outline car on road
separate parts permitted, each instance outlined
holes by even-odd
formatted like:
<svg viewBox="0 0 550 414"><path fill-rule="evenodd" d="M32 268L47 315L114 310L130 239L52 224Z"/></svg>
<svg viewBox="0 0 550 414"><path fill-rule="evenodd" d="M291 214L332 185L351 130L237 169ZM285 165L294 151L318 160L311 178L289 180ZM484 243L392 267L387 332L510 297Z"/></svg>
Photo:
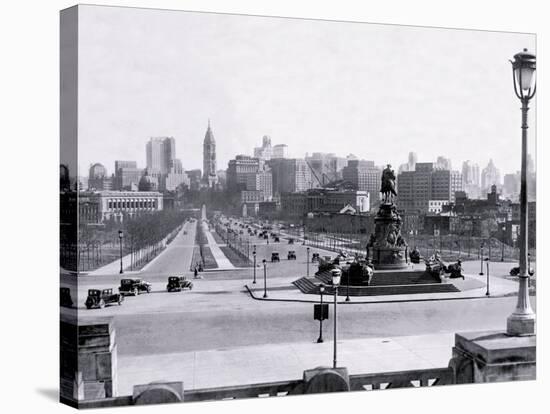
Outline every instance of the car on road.
<svg viewBox="0 0 550 414"><path fill-rule="evenodd" d="M279 262L280 260L279 253L277 252L273 252L271 255L271 262Z"/></svg>
<svg viewBox="0 0 550 414"><path fill-rule="evenodd" d="M126 279L121 279L121 284L118 289L120 294L125 295L132 295L136 296L143 292L150 293L152 288L152 284L148 282L138 278L130 278Z"/></svg>
<svg viewBox="0 0 550 414"><path fill-rule="evenodd" d="M294 238L289 238L288 240L288 244L294 244Z"/></svg>
<svg viewBox="0 0 550 414"><path fill-rule="evenodd" d="M512 276L518 276L520 273L520 267L518 266L512 268L509 273ZM530 277L534 275L534 269L532 268L530 268L528 272Z"/></svg>
<svg viewBox="0 0 550 414"><path fill-rule="evenodd" d="M187 288L192 291L193 285L194 284L185 277L171 276L168 279L167 287L167 291L169 292L176 291L181 291Z"/></svg>
<svg viewBox="0 0 550 414"><path fill-rule="evenodd" d="M118 293L114 293L112 288L100 290L101 289L89 289L87 298L85 302L86 309L98 308L103 309L106 305L115 304L121 305L124 299L122 295Z"/></svg>
<svg viewBox="0 0 550 414"><path fill-rule="evenodd" d="M274 237L274 242L280 242L280 238L277 236Z"/></svg>
<svg viewBox="0 0 550 414"><path fill-rule="evenodd" d="M289 252L288 250L287 259L290 260L296 260L296 254L294 250L290 250Z"/></svg>
<svg viewBox="0 0 550 414"><path fill-rule="evenodd" d="M311 258L312 263L314 262L318 262L320 259L319 253L313 253L312 256L312 260Z"/></svg>
<svg viewBox="0 0 550 414"><path fill-rule="evenodd" d="M71 307L73 306L73 302L70 293L70 288L65 287L61 287L60 290L60 306L67 307Z"/></svg>
<svg viewBox="0 0 550 414"><path fill-rule="evenodd" d="M264 234L263 238L267 240L269 239L269 238L268 234Z"/></svg>

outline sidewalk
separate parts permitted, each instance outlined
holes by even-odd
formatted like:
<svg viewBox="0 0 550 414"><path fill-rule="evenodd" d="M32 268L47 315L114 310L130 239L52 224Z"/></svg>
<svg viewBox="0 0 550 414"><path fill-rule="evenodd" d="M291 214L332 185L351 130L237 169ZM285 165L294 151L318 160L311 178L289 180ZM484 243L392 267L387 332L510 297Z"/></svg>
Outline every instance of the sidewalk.
<svg viewBox="0 0 550 414"><path fill-rule="evenodd" d="M133 385L149 383L155 381L183 381L185 390L301 379L304 370L322 366L332 366L333 342L329 337L323 342L274 344L145 356L118 356L118 395L132 395ZM454 333L442 333L438 334L385 338L374 338L338 340L338 366L347 367L350 374L362 374L447 367L452 354L452 347L454 343Z"/></svg>

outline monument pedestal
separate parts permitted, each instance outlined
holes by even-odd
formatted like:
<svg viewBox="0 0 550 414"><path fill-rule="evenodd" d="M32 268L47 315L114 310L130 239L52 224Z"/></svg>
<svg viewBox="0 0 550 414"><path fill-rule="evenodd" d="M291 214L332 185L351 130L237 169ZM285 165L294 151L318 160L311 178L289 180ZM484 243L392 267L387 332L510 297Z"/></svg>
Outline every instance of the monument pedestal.
<svg viewBox="0 0 550 414"><path fill-rule="evenodd" d="M536 380L536 336L510 336L501 331L480 331L482 332L455 333L455 345L453 349L453 357L448 365L454 370L455 383L459 384L468 383L493 382L501 382L521 380Z"/></svg>
<svg viewBox="0 0 550 414"><path fill-rule="evenodd" d="M392 203L382 203L375 218L375 228L367 247L372 253L370 258L374 266L375 270L393 270L406 269L408 266L407 253L407 245L400 232L401 226L401 219L397 211L396 206Z"/></svg>

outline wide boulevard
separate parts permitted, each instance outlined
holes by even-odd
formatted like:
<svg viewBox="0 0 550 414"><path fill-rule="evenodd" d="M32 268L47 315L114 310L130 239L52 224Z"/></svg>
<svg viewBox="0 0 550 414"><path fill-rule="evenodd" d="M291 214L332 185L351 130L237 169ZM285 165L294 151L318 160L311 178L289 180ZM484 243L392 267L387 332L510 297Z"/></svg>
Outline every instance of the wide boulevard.
<svg viewBox="0 0 550 414"><path fill-rule="evenodd" d="M264 301L253 299L245 288L245 284L259 290L257 296L263 295L263 266L257 268L257 283L252 285L253 271L252 267L228 271L202 272L202 279L194 279L190 270L197 222L186 224L178 235L166 249L140 273L79 277L78 296L78 317L81 322L103 316L112 316L115 322L119 356L148 355L280 343L315 342L319 333L319 323L313 320L313 307L311 303ZM516 297L502 297L468 300L363 304L349 303L338 307L339 339L343 339L431 334L490 329L504 329L507 317L514 308ZM279 289L292 289L291 282L307 273L306 248L299 241L290 246L284 237L278 244L250 236L250 246L257 245L257 262L267 259L267 292L272 282ZM88 288L118 288L121 277L139 277L153 283L153 292L135 297L126 297L122 305L109 306L103 309L88 310L83 306ZM191 291L168 293L165 287L169 275L184 275L193 280L194 286ZM503 277L514 264L508 263L495 263L492 273ZM475 274L479 271L478 262L465 263L467 273ZM271 252L280 252L281 263L270 263ZM288 250L296 250L297 261L287 261L286 256ZM61 281L65 286L74 286L68 276ZM327 326L324 333L326 340L331 340L331 330ZM331 253L311 247L311 253L318 252L322 255ZM317 269L310 263L310 275ZM75 312L64 308L62 313ZM248 241L246 231L242 237Z"/></svg>

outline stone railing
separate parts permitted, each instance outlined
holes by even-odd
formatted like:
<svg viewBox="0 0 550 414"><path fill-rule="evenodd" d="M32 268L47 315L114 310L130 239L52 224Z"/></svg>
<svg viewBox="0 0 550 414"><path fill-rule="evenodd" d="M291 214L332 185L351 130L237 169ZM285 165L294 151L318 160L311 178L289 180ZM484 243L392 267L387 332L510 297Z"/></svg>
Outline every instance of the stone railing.
<svg viewBox="0 0 550 414"><path fill-rule="evenodd" d="M431 368L429 369L353 375L349 375L349 391L365 391L410 387L425 387L454 384L454 376L452 368ZM181 402L214 401L248 398L276 397L290 395L306 394L306 382L301 379L296 380L244 385L191 390L185 391ZM78 408L94 408L114 406L136 405L136 395L132 396L125 396L95 400L89 400L78 403ZM179 402L174 400L168 401L159 401L158 399L153 402Z"/></svg>
<svg viewBox="0 0 550 414"><path fill-rule="evenodd" d="M350 391L369 390L374 390L392 388L415 387L420 387L444 385L454 384L454 376L452 368L432 368L434 369L417 370L382 373L370 374L350 375Z"/></svg>

